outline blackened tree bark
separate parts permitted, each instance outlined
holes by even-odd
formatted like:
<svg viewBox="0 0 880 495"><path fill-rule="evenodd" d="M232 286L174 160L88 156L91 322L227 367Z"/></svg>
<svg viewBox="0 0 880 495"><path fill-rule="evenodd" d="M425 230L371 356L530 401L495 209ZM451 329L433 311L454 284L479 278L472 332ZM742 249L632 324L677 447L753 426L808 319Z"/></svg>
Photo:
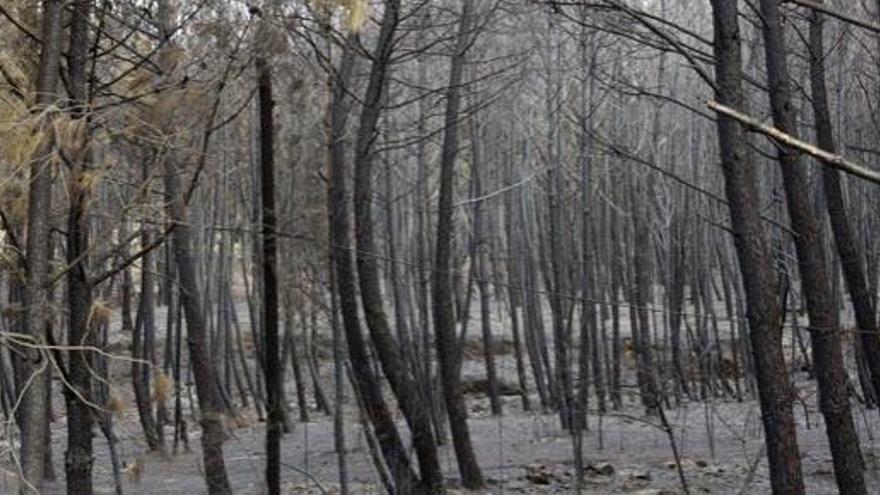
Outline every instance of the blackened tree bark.
<svg viewBox="0 0 880 495"><path fill-rule="evenodd" d="M567 235L563 230L563 202L565 193L563 189L563 132L561 112L563 93L563 81L558 71L551 71L547 82L546 97L548 125L547 130L547 152L551 165L547 179L547 220L548 226L546 238L539 236L539 256L544 266L544 279L548 294L552 327L555 381L560 422L563 429L571 430L575 404L573 380L569 352L573 346L568 318L569 306L564 295L570 291L571 278L565 253ZM548 12L548 48L551 64L561 64L563 60L562 45L557 36L559 29L555 14Z"/></svg>
<svg viewBox="0 0 880 495"><path fill-rule="evenodd" d="M280 477L280 466L281 458L280 441L283 431L284 416L282 394L282 364L280 360L277 264L277 249L274 165L274 132L272 84L271 70L265 56L258 55L255 60L258 90L259 136L260 153L259 158L259 171L261 195L261 225L263 320L263 330L265 361L265 380L268 402L267 406L268 418L266 429L266 485L269 493L273 495L281 494ZM268 48L257 48L262 52Z"/></svg>
<svg viewBox="0 0 880 495"><path fill-rule="evenodd" d="M677 392L682 392L690 398L691 395L686 372L682 360L681 338L682 312L684 305L684 297L686 262L686 252L683 240L683 219L676 218L673 223L679 245L671 247L670 258L670 275L671 283L667 291L668 304L670 312L669 317L670 338L673 378Z"/></svg>
<svg viewBox="0 0 880 495"><path fill-rule="evenodd" d="M455 47L452 57L449 81L446 91L446 104L443 141L441 151L439 198L439 207L435 253L434 274L432 285L433 297L432 301L438 359L442 378L444 397L460 474L465 487L471 489L482 488L484 481L473 448L467 423L467 414L457 362L454 300L452 290L451 260L452 256L454 171L458 147L458 122L461 99L460 91L466 52L470 42L474 0L463 0Z"/></svg>
<svg viewBox="0 0 880 495"><path fill-rule="evenodd" d="M223 495L232 493L223 456L223 443L225 439L224 421L225 409L209 354L208 337L197 279L194 243L196 230L190 221L185 197L180 186L180 176L183 172L171 150L162 148L160 152L163 166L166 208L171 227L170 238L173 261L176 266L180 292L180 304L186 320L187 340L191 365L195 381L202 435L201 439L205 478L210 494ZM168 59L170 44L170 7L167 0L162 0L159 4L160 41L165 46L159 61L169 75L173 71ZM164 132L171 134L174 126L172 121L173 115L167 115L162 127Z"/></svg>
<svg viewBox="0 0 880 495"><path fill-rule="evenodd" d="M300 421L309 423L308 404L306 396L305 382L300 361L300 354L305 355L308 360L308 348L302 354L297 347L294 331L295 320L294 307L289 290L285 295L284 334L282 338L282 351L281 362L282 374L281 381L283 386L284 380L284 363L289 361L294 377ZM300 311L300 319L303 330L303 334L307 334L307 319L304 311ZM316 402L320 404L319 396L316 392Z"/></svg>
<svg viewBox="0 0 880 495"><path fill-rule="evenodd" d="M768 456L772 490L778 494L797 494L805 492L796 435L796 426L792 410L793 390L788 380L783 350L781 322L783 316L769 243L758 206L760 204L755 163L749 159L747 144L742 126L732 119L720 115L717 121L721 163L725 180L725 192L730 205L730 213L735 245L740 264L746 303L746 315L748 320ZM737 108L744 108L741 37L738 21L738 0L712 0L713 8L716 96L722 103Z"/></svg>
<svg viewBox="0 0 880 495"><path fill-rule="evenodd" d="M429 283L432 258L430 246L431 242L431 219L428 182L429 172L427 139L419 139L416 148L416 208L415 217L416 240L415 244L416 266L416 305L418 316L418 324L413 326L413 330L419 329L419 335L413 335L417 340L416 348L419 359L416 365L420 367L418 374L423 377L420 386L430 405L433 426L438 445L448 444L445 413L442 404L439 374L435 373L436 361L433 357L431 318L429 311ZM426 48L431 44L423 37L417 37L417 84L424 88L428 83L428 70L429 62ZM431 110L429 100L421 97L418 104L418 115L417 134L423 137L428 135L428 117ZM419 24L422 29L428 29L431 23L431 9L424 9L420 16Z"/></svg>
<svg viewBox="0 0 880 495"><path fill-rule="evenodd" d="M579 406L585 411L587 407L588 350L592 368L592 381L594 385L597 399L597 406L600 413L604 413L606 409L605 384L600 348L595 298L599 292L595 267L596 247L591 239L595 237L597 230L593 224L593 160L591 136L594 130L593 120L589 115L595 105L596 93L598 49L592 46L595 41L593 33L584 27L579 41L582 64L589 67L586 76L586 80L582 81L579 123L580 131L579 155L581 186L581 258L582 312L579 365L581 369Z"/></svg>
<svg viewBox="0 0 880 495"><path fill-rule="evenodd" d="M357 268L361 299L365 318L378 359L404 414L413 435L413 442L419 460L422 482L425 488L434 491L442 491L442 477L428 403L419 391L412 372L404 363L400 347L393 337L385 310L373 231L373 145L378 134L377 125L381 114L396 30L398 26L401 6L399 0L390 0L385 3L377 45L372 57L372 64L359 122L355 147L354 206Z"/></svg>
<svg viewBox="0 0 880 495"><path fill-rule="evenodd" d="M52 174L50 160L55 143L47 135L33 156L38 157L31 165L28 201L24 299L24 331L37 343L44 343L51 323L50 291L48 281L51 252L50 237L50 216L52 197ZM22 493L29 493L33 487L39 492L45 472L46 448L44 430L49 417L48 368L46 356L35 347L22 350L21 374L18 389L22 397L20 409L21 442L20 457L23 478ZM42 5L42 21L40 35L42 43L36 83L36 108L44 110L56 103L62 45L62 32L63 0L43 0ZM47 118L52 119L53 112L49 112Z"/></svg>
<svg viewBox="0 0 880 495"><path fill-rule="evenodd" d="M875 396L880 398L880 345L874 307L855 233L852 223L847 214L840 172L830 167L823 167L823 181L825 197L835 243L841 262L841 266L850 295L859 331L859 336L870 374ZM813 10L810 19L810 67L812 102L816 131L817 142L820 148L831 153L836 153L836 149L826 87L825 54L823 28L823 14Z"/></svg>
<svg viewBox="0 0 880 495"><path fill-rule="evenodd" d="M333 415L334 437L334 449L336 454L340 488L340 494L345 495L350 494L344 417L345 377L345 353L340 318L333 250L330 248L326 261L329 298L330 323L332 334L332 348L334 371L334 397L335 405ZM326 85L328 100L328 116L324 120L324 126L329 145L327 152L337 151L344 155L344 146L334 146L335 133L330 124L335 122L329 115L330 108L344 106L343 101L336 101L336 86L344 88L351 71L349 62L339 73L327 72ZM333 45L330 41L331 31L329 11L324 11L321 19L327 40L325 52L328 60L333 60ZM328 182L327 207L328 217L334 206L330 202L333 187ZM333 233L328 229L328 244L333 247ZM346 77L340 82L336 77ZM342 155L336 159L341 163ZM341 131L344 127L335 130Z"/></svg>
<svg viewBox="0 0 880 495"><path fill-rule="evenodd" d="M479 294L481 325L481 331L483 343L483 356L486 370L487 386L492 414L496 416L502 415L503 409L500 394L500 389L494 355L492 330L491 326L490 291L490 253L492 240L486 225L490 219L486 210L488 206L479 200L474 203L473 214L473 249L471 262L476 272L476 283ZM481 146L482 134L477 115L473 114L469 120L470 136L472 155L471 186L473 197L480 198L483 194L482 175L487 165L483 163Z"/></svg>
<svg viewBox="0 0 880 495"><path fill-rule="evenodd" d="M518 384L524 411L531 411L532 408L527 385L527 372L523 356L523 344L520 329L520 310L525 311L524 297L522 296L521 289L523 283L518 256L521 251L519 245L521 236L514 232L514 219L518 210L515 204L514 194L507 194L504 198L504 227L507 251L512 254L508 257L507 266L508 282L507 286L509 311L517 372ZM506 169L506 187L510 187L514 182L513 164L507 155L505 155ZM535 381L541 395L541 388L536 376ZM537 364L532 362L533 367Z"/></svg>
<svg viewBox="0 0 880 495"><path fill-rule="evenodd" d="M839 330L838 314L829 281L821 225L815 214L806 170L798 152L792 149L779 147L778 158L782 172L789 214L796 235L795 242L803 295L806 299L813 353L820 393L820 407L825 419L838 487L842 493L854 494L865 493L862 456L852 417L847 388L847 378L844 366ZM792 98L780 4L780 0L761 0L760 11L764 19L763 30L765 58L769 84L770 100L774 123L781 131L797 137L796 116Z"/></svg>
<svg viewBox="0 0 880 495"><path fill-rule="evenodd" d="M386 463L399 493L416 493L420 488L419 480L412 468L404 446L382 393L379 379L371 365L366 343L361 332L354 267L354 258L351 248L351 213L347 196L344 136L349 108L347 101L348 88L354 63L354 35L346 41L339 69L333 83L332 100L329 107L328 140L328 158L330 179L328 183L328 210L330 230L332 264L335 271L335 280L340 312L351 364L353 382L375 431L378 442Z"/></svg>
<svg viewBox="0 0 880 495"><path fill-rule="evenodd" d="M226 434L223 426L225 410L208 350L207 333L200 301L193 246L194 229L188 222L188 212L180 191L178 175L180 171L171 157L165 157L165 193L168 198L168 215L173 225L171 239L180 287L181 306L186 319L187 341L195 383L203 434L201 439L206 480L211 494L232 494L226 471L222 447Z"/></svg>
<svg viewBox="0 0 880 495"><path fill-rule="evenodd" d="M84 130L77 143L70 143L71 156L65 157L70 169L68 192L70 200L67 222L67 261L73 265L67 274L68 344L73 348L92 345L95 339L88 328L92 299L92 291L88 278L89 225L87 215L87 208L90 192L88 184L90 145L87 107L89 103L87 70L91 0L76 0L73 5L69 41L68 74L71 97L71 117L77 120ZM86 495L93 493L92 473L93 455L93 412L91 408L91 387L92 353L84 350L70 350L68 362L68 383L64 391L67 414L68 445L65 455L67 493Z"/></svg>
<svg viewBox="0 0 880 495"><path fill-rule="evenodd" d="M172 223L171 240L180 288L180 302L186 320L187 342L195 383L203 434L201 438L206 479L210 494L232 494L226 471L222 445L225 439L224 420L225 409L209 354L207 331L200 301L193 246L194 230L188 220L188 213L180 190L178 174L181 173L172 157L165 157L165 193L168 198L168 215Z"/></svg>
<svg viewBox="0 0 880 495"><path fill-rule="evenodd" d="M154 420L150 396L150 367L143 363L151 358L147 350L145 334L155 333L155 279L153 257L151 253L146 253L141 260L141 289L135 321L132 333L132 383L135 399L135 403L148 446L153 451L161 450L162 446L161 426ZM151 245L153 234L146 225L141 236L141 245L145 248ZM142 179L146 181L150 179L151 172L146 162L142 166Z"/></svg>
<svg viewBox="0 0 880 495"><path fill-rule="evenodd" d="M630 189L633 223L634 248L632 260L633 277L632 284L632 297L635 307L634 313L638 321L633 327L633 341L636 351L638 383L642 402L648 414L657 414L660 404L659 390L654 375L656 371L653 362L653 354L648 305L651 297L651 279L649 269L652 252L650 240L648 209L645 203L648 197L637 197L646 191L641 187L640 178L632 178L637 183Z"/></svg>

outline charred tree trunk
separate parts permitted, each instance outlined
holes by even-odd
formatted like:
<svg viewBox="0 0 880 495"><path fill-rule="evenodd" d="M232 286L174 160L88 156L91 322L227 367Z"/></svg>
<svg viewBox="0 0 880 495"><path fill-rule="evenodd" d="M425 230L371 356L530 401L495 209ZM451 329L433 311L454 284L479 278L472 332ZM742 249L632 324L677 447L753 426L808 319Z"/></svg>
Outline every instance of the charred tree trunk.
<svg viewBox="0 0 880 495"><path fill-rule="evenodd" d="M458 123L461 98L460 92L466 52L470 42L474 0L463 0L448 84L446 91L446 103L443 142L441 151L439 199L433 285L433 311L437 351L442 379L444 397L460 474L465 487L471 489L481 489L485 483L474 453L467 421L467 411L461 386L457 356L455 326L455 312L451 273L453 222L454 172L458 147Z"/></svg>
<svg viewBox="0 0 880 495"><path fill-rule="evenodd" d="M37 344L44 344L51 324L50 289L48 283L51 253L50 233L51 229L50 218L52 198L52 168L49 162L55 142L47 135L39 145L30 169L28 197L24 299L24 332ZM47 356L36 347L22 349L21 374L18 389L21 396L20 416L21 436L20 460L23 478L21 493L29 493L32 488L40 491L45 472L46 446L44 432L50 414L49 403L49 369ZM64 2L60 0L42 0L42 22L40 36L42 43L36 83L36 105L42 111L56 103L62 45L62 22ZM52 112L48 112L47 119L52 119Z"/></svg>
<svg viewBox="0 0 880 495"><path fill-rule="evenodd" d="M184 173L171 149L159 150L164 168L164 183L167 215L171 224L170 241L180 289L180 305L186 320L187 338L191 366L195 380L202 434L201 438L205 477L209 492L216 495L232 494L223 456L223 445L226 435L224 428L225 409L209 353L208 336L197 278L194 240L196 236L196 229L190 221L186 199L180 185L180 175ZM170 39L169 5L166 0L159 3L160 41L165 43L162 66L170 65L165 58L172 56L167 51L172 43ZM173 129L172 116L166 116L165 131Z"/></svg>
<svg viewBox="0 0 880 495"><path fill-rule="evenodd" d="M796 435L796 425L792 411L793 391L788 379L783 351L781 324L783 308L779 299L779 288L773 275L774 267L768 239L758 207L759 197L755 164L749 159L744 129L731 118L718 117L717 125L722 167L725 179L725 192L730 205L730 213L736 250L739 259L757 381L773 492L779 494L797 494L805 492ZM744 108L741 37L738 22L738 2L729 0L712 0L714 29L714 48L716 60L716 96L720 102L735 108Z"/></svg>
<svg viewBox="0 0 880 495"><path fill-rule="evenodd" d="M507 266L508 282L508 301L518 381L522 403L523 411L531 411L532 407L529 399L527 373L523 355L523 344L520 327L520 309L524 312L525 304L521 289L524 282L518 259L522 254L520 247L520 234L514 231L514 220L517 216L514 195L509 193L504 200L504 228L508 254ZM506 173L507 188L514 183L513 165L508 157L503 161L508 163ZM539 390L539 395L544 395L535 376L536 386ZM527 348L532 348L527 343Z"/></svg>
<svg viewBox="0 0 880 495"><path fill-rule="evenodd" d="M95 345L94 334L88 329L92 304L92 290L88 277L89 227L87 211L90 192L88 185L90 148L89 130L86 130L73 148L81 150L78 155L68 157L70 179L68 189L70 200L67 222L67 262L73 265L67 275L68 343L72 348ZM90 495L93 491L92 473L93 457L93 421L91 381L93 358L91 351L70 350L68 359L67 384L64 393L68 416L67 420L68 442L65 458L66 485L69 494ZM91 0L77 0L73 5L69 44L68 73L72 104L71 116L88 129L88 78L87 69Z"/></svg>
<svg viewBox="0 0 880 495"><path fill-rule="evenodd" d="M361 299L365 318L376 351L376 355L406 418L413 435L413 443L417 454L424 488L432 492L442 490L442 475L427 401L422 399L412 373L405 365L399 344L394 338L385 311L373 231L373 148L387 84L389 67L401 8L399 0L391 0L386 2L359 123L355 148L354 207L356 247L356 258Z"/></svg>
<svg viewBox="0 0 880 495"><path fill-rule="evenodd" d="M850 406L839 330L838 311L833 299L828 275L821 224L814 214L806 169L796 150L779 147L778 158L782 172L789 214L796 235L795 242L802 292L806 299L813 353L820 393L820 408L824 416L833 459L836 481L841 492L849 494L865 493L864 467ZM762 0L759 7L763 18L764 50L769 84L770 100L774 123L781 131L793 136L798 136L795 111L792 100L782 19L779 0Z"/></svg>
<svg viewBox="0 0 880 495"><path fill-rule="evenodd" d="M485 210L486 206L482 200L478 200L474 205L473 212L473 227L474 245L472 263L477 273L476 283L479 294L481 325L481 331L483 343L483 354L486 371L488 395L492 414L497 416L503 413L494 354L492 330L491 326L489 254L491 239L486 233L488 216ZM470 121L470 136L472 151L472 165L471 177L473 197L480 198L483 193L482 176L485 165L482 160L480 127L477 121L477 115L472 115Z"/></svg>
<svg viewBox="0 0 880 495"><path fill-rule="evenodd" d="M351 230L350 209L348 205L344 134L348 114L347 93L354 61L354 39L348 39L333 87L333 95L329 110L329 131L328 154L330 179L328 183L328 209L332 250L331 254L342 322L350 358L353 382L375 431L382 453L399 493L413 493L419 488L419 480L412 468L402 441L381 391L379 378L374 372L361 331L357 300L357 292L351 243Z"/></svg>
<svg viewBox="0 0 880 495"><path fill-rule="evenodd" d="M132 336L132 383L135 399L135 403L148 446L152 451L161 450L161 441L156 423L153 417L150 399L149 367L143 363L151 359L146 351L145 336L148 332L154 332L155 322L155 283L152 255L148 253L142 258L141 283L141 291ZM152 233L145 229L141 237L141 244L145 247L149 246L152 241ZM144 165L142 177L146 179L151 174Z"/></svg>
<svg viewBox="0 0 880 495"><path fill-rule="evenodd" d="M259 56L255 59L258 93L260 154L259 159L259 171L261 195L261 221L262 305L265 370L264 375L267 394L266 461L266 483L269 495L277 495L281 493L280 475L281 457L280 441L283 432L284 414L283 408L280 352L277 262L276 208L275 204L273 92L271 70L265 58Z"/></svg>
<svg viewBox="0 0 880 495"><path fill-rule="evenodd" d="M835 243L840 258L843 274L850 294L858 328L862 351L866 357L865 361L869 370L875 396L880 398L880 344L873 300L868 286L864 268L852 222L847 214L840 172L830 167L823 167L823 180L825 197ZM820 148L831 153L836 153L836 148L826 86L824 37L823 32L823 16L817 11L813 11L810 20L810 70L812 101L817 141Z"/></svg>

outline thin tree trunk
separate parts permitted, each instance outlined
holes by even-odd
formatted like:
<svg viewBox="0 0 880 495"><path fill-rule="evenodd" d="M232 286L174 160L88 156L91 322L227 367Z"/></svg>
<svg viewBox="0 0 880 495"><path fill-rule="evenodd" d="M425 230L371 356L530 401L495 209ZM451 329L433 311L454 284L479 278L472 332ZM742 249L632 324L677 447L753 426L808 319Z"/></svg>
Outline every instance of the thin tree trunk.
<svg viewBox="0 0 880 495"><path fill-rule="evenodd" d="M294 315L289 313L294 307L289 301L287 307L287 312L284 323L285 329L285 348L290 350L286 353L290 359L290 362L294 377L297 399L301 422L309 422L308 405L305 382L300 364L300 360L305 356L299 353L296 345L294 331ZM301 318L301 323L304 333L308 331L305 316L301 310L300 314Z"/></svg>
<svg viewBox="0 0 880 495"><path fill-rule="evenodd" d="M149 449L158 452L162 447L157 425L153 416L150 396L149 369L144 361L150 362L150 358L147 352L144 337L148 330L152 333L155 326L154 279L152 257L148 252L142 259L141 282L141 292L132 335L132 383L138 414ZM142 246L149 246L152 242L152 233L146 228L141 237ZM147 177L149 173L144 165L143 178Z"/></svg>
<svg viewBox="0 0 880 495"><path fill-rule="evenodd" d="M324 392L320 375L316 344L318 331L318 314L316 305L312 305L309 314L309 324L305 326L303 332L306 350L305 355L306 366L312 381L313 391L315 397L316 407L321 411L328 415L333 415L333 410ZM314 297L319 298L318 293Z"/></svg>
<svg viewBox="0 0 880 495"><path fill-rule="evenodd" d="M160 153L163 159L166 208L171 226L170 238L180 291L180 304L186 319L188 348L190 355L189 363L192 368L195 380L202 434L201 438L205 477L211 495L232 494L223 456L223 443L226 437L224 426L225 410L209 353L207 328L205 324L197 277L194 240L196 235L196 229L190 221L186 200L180 185L180 174L184 171L171 150L161 148ZM165 43L161 63L166 66L169 61L163 59L172 55L168 50L173 43L170 39L170 6L167 0L160 0L159 8L160 41ZM174 126L169 115L163 124L167 131Z"/></svg>
<svg viewBox="0 0 880 495"><path fill-rule="evenodd" d="M523 354L523 345L520 327L520 309L524 309L524 299L520 288L523 283L523 279L518 258L522 254L519 245L519 235L514 230L515 209L513 195L508 193L504 200L504 228L506 237L508 257L507 262L508 284L508 302L513 340L518 382L524 412L532 410L531 403L529 398L526 369ZM509 185L514 183L513 166L509 157L505 162L510 163L507 167L507 176L506 181Z"/></svg>
<svg viewBox="0 0 880 495"><path fill-rule="evenodd" d="M413 442L419 462L423 489L433 492L442 490L442 477L428 404L422 400L411 371L405 366L400 347L393 337L384 307L384 303L374 241L372 212L373 202L373 145L386 89L390 61L401 8L400 0L389 0L385 6L360 118L355 146L354 206L357 272L364 315L379 362L412 432Z"/></svg>
<svg viewBox="0 0 880 495"><path fill-rule="evenodd" d="M494 355L490 304L489 257L488 253L491 240L486 234L486 224L487 216L483 201L477 201L474 206L473 232L475 245L474 259L470 260L477 270L477 285L480 301L481 329L483 344L483 350L491 412L497 416L502 414L502 406L500 398L499 385ZM473 197L479 198L483 195L482 176L485 165L481 158L481 138L477 121L477 115L472 115L470 121L470 137L472 149L472 187Z"/></svg>
<svg viewBox="0 0 880 495"><path fill-rule="evenodd" d="M166 195L173 199L169 203L169 215L173 224L171 240L178 272L181 306L186 318L187 340L195 382L203 434L201 438L205 468L205 477L211 494L221 494L232 493L226 471L222 445L226 436L223 425L225 412L214 370L209 355L206 329L201 304L198 298L199 291L196 278L193 251L193 228L188 222L186 209L179 191L178 176L179 171L170 157L166 161L165 183Z"/></svg>
<svg viewBox="0 0 880 495"><path fill-rule="evenodd" d="M235 333L236 345L240 364L244 375L244 379L248 389L254 401L257 414L258 420L262 421L264 417L263 404L259 396L259 392L254 383L254 379L249 368L245 352L246 351L244 341L241 325L238 318L237 311L232 300L231 290L229 286L226 287L227 294L226 299L230 307L229 313Z"/></svg>
<svg viewBox="0 0 880 495"><path fill-rule="evenodd" d="M348 465L346 447L344 416L344 403L345 388L344 384L345 376L345 358L343 336L339 319L339 311L334 270L331 258L328 263L330 283L330 318L331 322L334 368L334 389L335 403L333 419L334 429L334 447L336 451L341 495L348 495L349 491L348 478Z"/></svg>
<svg viewBox="0 0 880 495"><path fill-rule="evenodd" d="M467 413L457 363L454 304L452 290L451 270L453 221L454 172L458 147L458 123L461 98L460 92L466 51L470 42L474 0L463 0L454 52L452 56L449 80L446 91L446 102L443 143L441 149L439 200L433 284L433 311L437 350L442 378L444 395L459 471L464 486L469 489L480 489L485 483L475 456L467 423Z"/></svg>
<svg viewBox="0 0 880 495"><path fill-rule="evenodd" d="M174 317L173 330L174 328L174 366L175 406L174 429L174 442L173 451L177 453L179 441L183 441L185 452L190 452L186 419L184 418L182 400L182 353L183 313L180 300L180 290L179 287L177 297L172 297L173 306L168 306L168 311L173 313ZM186 388L189 389L189 383ZM188 376L186 381L189 382Z"/></svg>
<svg viewBox="0 0 880 495"><path fill-rule="evenodd" d="M331 253L340 307L352 371L352 382L363 400L365 410L376 432L377 439L397 490L406 493L415 491L419 485L419 480L412 468L396 426L381 392L379 380L374 372L360 328L353 257L350 249L351 223L347 198L344 133L348 110L346 99L354 61L354 40L350 37L346 42L341 62L333 87L333 97L329 107L328 142L329 179L328 184L328 211L332 249Z"/></svg>
<svg viewBox="0 0 880 495"><path fill-rule="evenodd" d="M115 495L123 495L122 471L117 448L119 441L113 429L113 411L99 411L96 420L106 440L107 440L114 482ZM108 358L99 354L95 360L95 371L100 380L92 384L96 404L107 404L109 400L109 389L107 385L109 378ZM108 345L108 332L109 322L103 322L95 327L100 339L98 347L106 352Z"/></svg>

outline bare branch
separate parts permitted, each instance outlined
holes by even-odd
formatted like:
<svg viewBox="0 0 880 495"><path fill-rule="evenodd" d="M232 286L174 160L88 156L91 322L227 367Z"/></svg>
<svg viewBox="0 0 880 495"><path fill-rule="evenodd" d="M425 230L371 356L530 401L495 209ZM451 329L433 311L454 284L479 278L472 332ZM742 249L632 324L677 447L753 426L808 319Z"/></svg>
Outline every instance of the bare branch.
<svg viewBox="0 0 880 495"><path fill-rule="evenodd" d="M820 12L837 19L880 34L880 24L867 20L859 18L832 8L822 3L812 0L785 0L785 1Z"/></svg>
<svg viewBox="0 0 880 495"><path fill-rule="evenodd" d="M709 101L707 105L711 109L722 115L735 119L744 125L766 136L783 145L814 157L826 165L849 174L875 183L880 184L880 174L860 164L851 161L840 155L822 150L816 146L796 138L772 126L763 123L743 113L713 101Z"/></svg>

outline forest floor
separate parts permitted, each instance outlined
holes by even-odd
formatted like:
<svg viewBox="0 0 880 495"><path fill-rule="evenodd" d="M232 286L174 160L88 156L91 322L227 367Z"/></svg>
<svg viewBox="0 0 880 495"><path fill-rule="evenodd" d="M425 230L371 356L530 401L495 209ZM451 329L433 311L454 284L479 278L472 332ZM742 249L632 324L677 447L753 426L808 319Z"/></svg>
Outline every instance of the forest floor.
<svg viewBox="0 0 880 495"><path fill-rule="evenodd" d="M500 417L490 416L487 396L480 393L468 394L471 432L479 461L490 484L485 490L472 493L573 493L572 438L560 428L556 414L523 410L520 396L503 396L504 414ZM690 493L769 493L769 481L759 409L755 401L718 400L681 403L666 410ZM624 408L601 416L591 411L583 448L587 471L583 492L596 494L637 493L644 495L684 493L668 435L656 417L646 417L633 387L625 388ZM131 392L129 364L120 360L111 369L113 383L124 383L121 394L128 405L114 421L121 461L130 466L137 462L139 475L124 474L125 494L206 494L202 473L198 424L187 414L191 451L150 453L146 447ZM283 477L286 493L338 493L337 457L333 448L333 419L312 408L309 423L298 422L293 379L289 379L288 398L292 431L282 439ZM800 400L796 405L799 441L808 493L837 493L822 419L816 409L815 385L800 371L795 376ZM225 459L235 494L262 494L264 425L250 407L237 420L229 422L229 438L225 445ZM353 494L383 493L373 466L349 389L344 409L349 471ZM871 492L880 493L880 454L877 437L880 433L880 414L854 405ZM59 381L55 383L52 452L59 481L47 483L44 494L64 494L63 457L66 441L65 416ZM97 493L115 493L107 442L96 428L94 477ZM441 459L449 484L454 489L458 477L453 449L448 443L440 447ZM468 352L463 372L465 381L484 377L481 352ZM325 393L332 399L332 365L327 348L318 353ZM513 355L507 352L497 357L499 373L505 382L514 383L516 374ZM0 475L0 493L14 493L16 483L11 475ZM627 356L625 382L634 382L631 358ZM539 408L538 396L530 397L534 407ZM407 431L401 418L397 419L402 433ZM169 444L172 427L167 427L166 440ZM471 337L477 339L478 330L471 330ZM8 461L4 469L13 470Z"/></svg>

